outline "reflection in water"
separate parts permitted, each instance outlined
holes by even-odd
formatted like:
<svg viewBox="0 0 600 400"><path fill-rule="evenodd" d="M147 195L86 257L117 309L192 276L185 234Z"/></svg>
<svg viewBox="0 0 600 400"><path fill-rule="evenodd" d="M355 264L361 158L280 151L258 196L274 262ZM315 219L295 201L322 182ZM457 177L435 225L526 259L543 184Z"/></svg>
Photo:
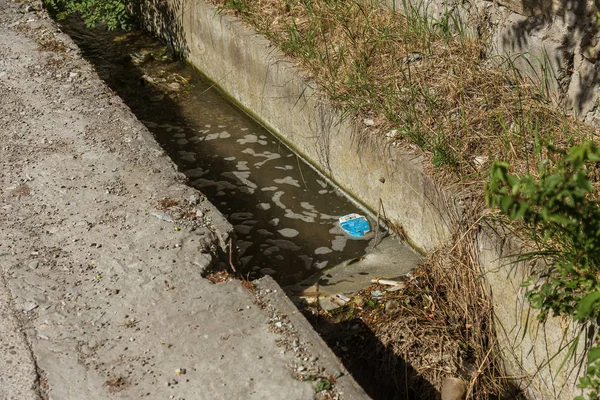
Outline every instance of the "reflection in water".
<svg viewBox="0 0 600 400"><path fill-rule="evenodd" d="M90 31L75 21L70 21L65 29L79 45L87 59L93 63L100 75L124 100L153 133L159 142L189 179L191 185L201 190L234 226L237 238L238 254L246 272L254 274L271 274L282 283L296 282L323 268L363 254L368 242L347 239L337 225L337 216L357 211L354 205L325 182L309 167L275 137L226 100L196 71L188 65L173 61L163 46L153 38L138 32L120 35L99 29Z"/></svg>

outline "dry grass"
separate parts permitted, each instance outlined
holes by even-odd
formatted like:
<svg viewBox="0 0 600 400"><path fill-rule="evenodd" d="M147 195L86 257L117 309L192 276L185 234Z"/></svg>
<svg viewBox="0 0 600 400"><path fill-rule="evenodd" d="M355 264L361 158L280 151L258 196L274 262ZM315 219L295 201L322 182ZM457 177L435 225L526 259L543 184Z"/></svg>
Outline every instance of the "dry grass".
<svg viewBox="0 0 600 400"><path fill-rule="evenodd" d="M424 265L415 270L402 291L386 292L387 286L373 285L352 298L346 306L330 313L320 311L315 319L313 309L308 314L320 332L364 386L373 381L375 388L369 394L379 397L400 395L407 387L415 392L400 398L423 399L435 399L446 377L459 377L469 384L467 399L519 398L514 392L516 384L503 373L501 355L497 344L493 318L493 305L486 285L479 272L473 239L480 226L473 221L465 230L457 233L452 243L432 253ZM353 370L356 363L368 363L367 359L377 360L367 367L367 377L361 377L365 369ZM391 381L395 382L395 388L386 387L383 393L377 390ZM363 331L355 329L357 325L364 325ZM345 349L359 349L358 353Z"/></svg>
<svg viewBox="0 0 600 400"><path fill-rule="evenodd" d="M235 12L268 37L287 54L301 61L302 66L334 103L347 116L361 122L367 117L375 124L364 128L364 134L383 135L415 144L427 154L435 166L445 166L458 172L460 177L470 177L482 170L490 160L502 159L525 168L537 142L551 142L558 146L571 144L591 135L593 131L559 111L547 92L548 82L539 82L520 76L509 59L486 59L486 37L475 37L464 32L469 21L458 21L450 14L437 20L421 16L417 10L411 9L402 14L385 10L378 0L322 1L294 0L212 0L226 11Z"/></svg>

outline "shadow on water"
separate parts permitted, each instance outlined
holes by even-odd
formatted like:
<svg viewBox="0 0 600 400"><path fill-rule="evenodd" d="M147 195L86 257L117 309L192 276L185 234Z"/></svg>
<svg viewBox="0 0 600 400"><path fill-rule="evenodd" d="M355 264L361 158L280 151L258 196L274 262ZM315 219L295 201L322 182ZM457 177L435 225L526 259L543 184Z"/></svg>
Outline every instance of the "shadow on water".
<svg viewBox="0 0 600 400"><path fill-rule="evenodd" d="M144 121L180 169L187 172L191 182L203 179L201 173L195 174L200 168L191 168L197 160L187 161L177 142L190 141L190 136L183 135L182 130L195 129L193 124L186 124L190 111L183 108L181 99L193 95L185 90L168 92L165 88L171 81L148 83L148 76L163 77L179 75L186 81L191 76L189 67L181 63L167 62L149 66L153 59L162 58L168 59L173 55L153 39L138 32L128 33L107 32L100 29L86 30L80 22L71 19L64 24L64 29L76 42L82 50L84 57L93 65L100 76L125 102L140 119ZM438 399L439 395L433 386L423 379L400 357L396 356L391 349L387 349L363 321L357 318L334 323L312 318L313 325L343 361L345 366L373 399ZM227 109L222 113L235 116L222 117L220 121L205 120L200 127L226 125L230 127L237 124L246 127L252 132L263 129L229 103L219 100L219 107ZM305 182L299 187L292 187L296 196L308 192L327 190L325 202L330 204L333 197L336 202L342 202L342 206L331 209L334 216L349 207L348 201L340 198L332 189L313 182ZM218 139L210 142L202 141L203 147L200 153L211 162L201 168L227 171L231 167L227 160L214 156L221 151ZM252 254L262 257L260 262L290 264L290 253L281 248L275 252L274 247L261 246ZM208 185L199 189L225 214L233 215L227 204L220 203L218 192L229 190ZM196 86L190 85L194 91L200 90L206 108L220 96L206 84L192 78ZM256 213L256 204L262 201L251 196L261 196L264 192L257 190L245 197L239 197L237 213L244 209ZM363 254L367 243L348 241L343 257L347 259ZM163 27L172 30L174 39L167 45L171 48L185 49L177 23ZM331 236L336 234L332 221L326 220L324 233L308 228L314 236L324 235L318 241L329 242ZM285 153L293 162L289 163L312 181L316 181L314 173L308 166L303 166L295 157ZM338 263L341 259L331 258L334 252L318 256L311 255L315 263L320 259ZM303 264L299 272L291 271L304 277L314 274L314 268L307 270ZM290 275L278 274L274 277L285 284ZM255 222L254 228L261 225L267 228L270 216L263 221ZM248 240L246 233L237 228L237 236ZM221 132L207 128L210 132L201 133L205 136ZM298 220L291 219L291 226L300 227ZM145 54L139 54L141 48L153 50ZM272 202L273 192L268 192L267 200ZM274 250L272 255L265 255L268 249ZM280 148L279 155L290 151ZM273 259L274 255L282 256L280 260ZM114 44L120 45L121 49L117 51ZM303 215L310 215L310 208ZM273 207L269 212L274 212L277 207ZM133 59L129 54L137 54ZM289 283L300 279L296 277ZM240 222L233 220L234 225ZM235 191L241 187L237 185Z"/></svg>

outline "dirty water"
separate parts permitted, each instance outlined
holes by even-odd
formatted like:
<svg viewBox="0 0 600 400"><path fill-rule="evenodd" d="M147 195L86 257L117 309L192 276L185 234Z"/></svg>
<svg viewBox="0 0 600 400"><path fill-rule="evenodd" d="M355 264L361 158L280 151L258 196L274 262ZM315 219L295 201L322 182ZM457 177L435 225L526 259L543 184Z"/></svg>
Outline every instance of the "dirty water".
<svg viewBox="0 0 600 400"><path fill-rule="evenodd" d="M100 76L126 103L155 136L158 141L188 178L191 185L199 189L226 217L235 228L238 254L245 276L256 278L267 273L283 285L297 284L305 280L308 287L316 280L310 278L324 274L324 270L336 265L344 265L349 260L362 260L373 240L373 234L365 240L354 240L344 235L337 222L339 216L354 212L361 213L354 204L342 195L277 138L226 99L196 70L184 62L173 60L173 54L153 37L138 31L127 33L108 32L100 28L88 30L76 21L72 20L62 26L81 48L84 55L95 67ZM415 255L408 246L400 245L409 262L388 277L393 278L404 274L416 266ZM376 273L370 270L356 275L366 283ZM395 257L406 258L396 252ZM321 280L323 287L329 282Z"/></svg>

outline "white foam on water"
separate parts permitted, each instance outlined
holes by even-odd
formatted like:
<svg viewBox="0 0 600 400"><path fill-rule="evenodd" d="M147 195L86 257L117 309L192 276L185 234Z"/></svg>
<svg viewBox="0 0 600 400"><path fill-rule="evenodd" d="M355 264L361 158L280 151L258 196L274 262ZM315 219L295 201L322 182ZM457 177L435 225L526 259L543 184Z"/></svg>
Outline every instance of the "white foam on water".
<svg viewBox="0 0 600 400"><path fill-rule="evenodd" d="M283 239L268 239L266 242L273 245L278 247L281 249L286 250L297 251L301 249L301 248L291 241Z"/></svg>
<svg viewBox="0 0 600 400"><path fill-rule="evenodd" d="M296 213L289 209L286 209L286 214L283 216L290 219L299 220L301 220L308 223L314 223L316 220L312 217L301 214Z"/></svg>
<svg viewBox="0 0 600 400"><path fill-rule="evenodd" d="M204 170L201 168L194 168L196 169L191 169L184 172L186 176L187 176L190 178L199 178L207 174L210 171Z"/></svg>
<svg viewBox="0 0 600 400"><path fill-rule="evenodd" d="M347 238L346 237L342 235L343 236L336 236L331 242L331 246L332 250L341 252L342 251L343 251L345 247L347 242Z"/></svg>
<svg viewBox="0 0 600 400"><path fill-rule="evenodd" d="M281 179L274 179L274 182L278 184L286 184L298 187L300 187L298 180L294 179L290 176L286 176L285 178Z"/></svg>
<svg viewBox="0 0 600 400"><path fill-rule="evenodd" d="M244 186L240 186L242 187L238 187L238 189L241 193L252 194L256 191L254 190L256 189Z"/></svg>
<svg viewBox="0 0 600 400"><path fill-rule="evenodd" d="M330 248L326 247L320 247L316 249L315 249L314 253L318 255L322 255L331 253L332 251Z"/></svg>
<svg viewBox="0 0 600 400"><path fill-rule="evenodd" d="M178 145L183 146L188 144L189 143L188 140L184 139L178 139L176 142Z"/></svg>
<svg viewBox="0 0 600 400"><path fill-rule="evenodd" d="M140 120L146 127L151 128L155 128L159 126L159 124L155 123L155 122L143 120Z"/></svg>
<svg viewBox="0 0 600 400"><path fill-rule="evenodd" d="M191 185L198 188L203 188L212 186L216 186L216 191L231 190L235 190L239 188L227 181L214 181L204 178L200 178L193 181Z"/></svg>
<svg viewBox="0 0 600 400"><path fill-rule="evenodd" d="M329 231L330 234L338 236L343 236L343 231L339 223L336 223Z"/></svg>
<svg viewBox="0 0 600 400"><path fill-rule="evenodd" d="M226 139L232 136L231 135L231 134L225 131L217 133L209 134L205 137L205 141L209 141L219 139Z"/></svg>
<svg viewBox="0 0 600 400"><path fill-rule="evenodd" d="M271 232L265 229L260 229L256 232L264 236L272 236L275 235Z"/></svg>
<svg viewBox="0 0 600 400"><path fill-rule="evenodd" d="M282 196L285 192L283 191L277 191L279 192L275 192L272 198L273 203L277 206L284 210L288 209L287 208L280 200Z"/></svg>
<svg viewBox="0 0 600 400"><path fill-rule="evenodd" d="M179 151L180 157L183 160L192 163L196 162L196 157L195 153L184 151Z"/></svg>
<svg viewBox="0 0 600 400"><path fill-rule="evenodd" d="M236 157L232 156L233 157L229 157L223 158L223 160L230 161L236 160Z"/></svg>
<svg viewBox="0 0 600 400"><path fill-rule="evenodd" d="M324 190L320 190L319 189L318 194L327 194L328 192L328 190L322 189Z"/></svg>
<svg viewBox="0 0 600 400"><path fill-rule="evenodd" d="M248 161L238 161L238 163L236 165L237 170L240 171L249 171L249 169L247 166Z"/></svg>
<svg viewBox="0 0 600 400"><path fill-rule="evenodd" d="M254 164L255 167L259 167L265 164L266 162L277 159L282 157L279 154L266 151L262 153L258 153L256 152L251 148L247 148L243 150L242 149L242 153L247 154L249 154L255 157L261 158L265 158L265 160L261 162L257 163Z"/></svg>
<svg viewBox="0 0 600 400"><path fill-rule="evenodd" d="M269 247L263 251L263 254L266 256L271 256L271 255L280 251L280 248L276 246L271 246Z"/></svg>
<svg viewBox="0 0 600 400"><path fill-rule="evenodd" d="M249 135L245 135L244 138L237 139L236 142L243 145L246 144L250 144L255 143L258 141L258 137L257 136L252 134L247 134Z"/></svg>
<svg viewBox="0 0 600 400"><path fill-rule="evenodd" d="M251 173L248 171L231 171L227 172L223 172L221 175L227 178L238 181L244 185L251 188L256 189L257 185L249 180L248 177L249 179Z"/></svg>
<svg viewBox="0 0 600 400"><path fill-rule="evenodd" d="M321 180L317 179L316 181L321 187L326 188L327 188L327 183Z"/></svg>
<svg viewBox="0 0 600 400"><path fill-rule="evenodd" d="M253 213L247 212L238 212L236 213L232 213L229 218L235 220L247 220L251 219L254 215Z"/></svg>
<svg viewBox="0 0 600 400"><path fill-rule="evenodd" d="M279 218L275 218L271 220L270 219L269 224L273 226L277 226L279 223L280 219Z"/></svg>
<svg viewBox="0 0 600 400"><path fill-rule="evenodd" d="M271 208L271 204L267 203L260 203L256 205L256 208L263 211L269 210Z"/></svg>
<svg viewBox="0 0 600 400"><path fill-rule="evenodd" d="M320 261L322 262L317 262L315 263L315 267L320 270L324 269L328 264L328 261Z"/></svg>
<svg viewBox="0 0 600 400"><path fill-rule="evenodd" d="M301 201L300 206L306 210L315 211L315 206L310 204L311 203L306 202L302 202Z"/></svg>
<svg viewBox="0 0 600 400"><path fill-rule="evenodd" d="M298 236L299 232L299 231L296 230L291 228L285 228L277 231L284 237L288 238L292 238Z"/></svg>
<svg viewBox="0 0 600 400"><path fill-rule="evenodd" d="M251 225L247 225L242 224L238 225L235 225L234 228L235 232L239 234L240 235L248 235L251 231L253 228L253 226Z"/></svg>
<svg viewBox="0 0 600 400"><path fill-rule="evenodd" d="M275 191L279 188L276 186L271 186L269 187L264 187L260 189L263 191Z"/></svg>

